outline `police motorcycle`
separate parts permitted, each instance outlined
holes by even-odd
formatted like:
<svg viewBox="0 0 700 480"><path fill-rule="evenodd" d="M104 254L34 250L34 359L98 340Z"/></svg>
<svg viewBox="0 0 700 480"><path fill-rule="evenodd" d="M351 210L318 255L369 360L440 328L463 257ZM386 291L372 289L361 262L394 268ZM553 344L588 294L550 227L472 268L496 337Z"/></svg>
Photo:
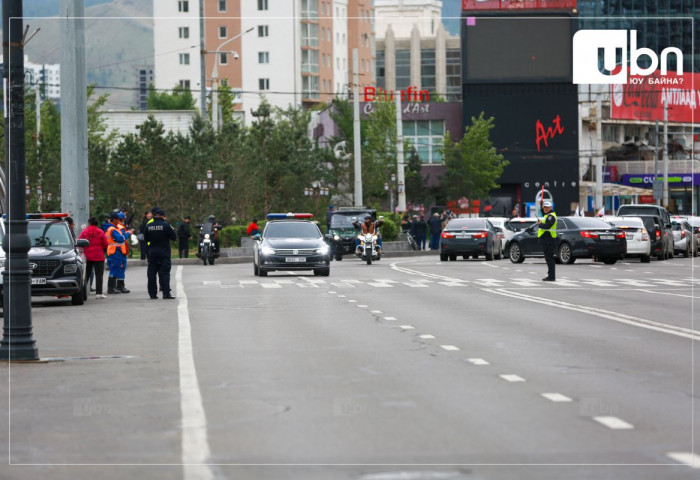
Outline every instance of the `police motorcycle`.
<svg viewBox="0 0 700 480"><path fill-rule="evenodd" d="M216 258L219 258L220 254L218 242L218 231L222 229L221 225L217 224L213 215L208 217L208 221L201 225L196 225L200 230L197 257L201 259L204 265L214 265Z"/></svg>
<svg viewBox="0 0 700 480"><path fill-rule="evenodd" d="M357 236L361 233L361 229L355 225L358 219L364 218L369 214L373 220L376 218L376 211L366 207L339 207L331 216L328 233L324 237L324 239L331 249L331 258L337 261L342 261L344 255L352 255L355 251Z"/></svg>
<svg viewBox="0 0 700 480"><path fill-rule="evenodd" d="M375 228L375 233L360 233L357 237L359 242L356 248L356 255L366 262L367 265L371 265L373 261L380 261L382 250L379 244L379 227L383 222L383 217L380 216L378 220L374 222Z"/></svg>

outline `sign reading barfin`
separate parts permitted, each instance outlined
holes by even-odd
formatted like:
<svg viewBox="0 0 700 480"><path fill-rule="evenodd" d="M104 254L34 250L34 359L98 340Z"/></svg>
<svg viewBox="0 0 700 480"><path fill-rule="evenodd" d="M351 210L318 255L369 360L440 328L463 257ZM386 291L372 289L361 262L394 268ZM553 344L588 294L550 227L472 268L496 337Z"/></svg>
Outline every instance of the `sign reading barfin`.
<svg viewBox="0 0 700 480"><path fill-rule="evenodd" d="M420 90L414 86L410 86L403 90L399 90L402 102L430 102L430 92L424 89ZM383 89L370 86L365 86L364 91L363 102L372 102L376 100L393 101L394 99L394 91L387 91Z"/></svg>
<svg viewBox="0 0 700 480"><path fill-rule="evenodd" d="M661 75L666 75L668 71L668 58L671 54L675 55L677 68L676 75L683 75L683 52L677 47L668 47L661 51L660 57L652 50L648 48L637 48L637 30L578 30L573 37L573 84L628 84L628 69L617 61L619 57L625 64L628 57L627 47L629 33L629 71L630 75L644 76L651 75L660 67ZM640 67L638 63L639 57L647 57L651 60L649 67ZM603 69L599 68L598 60L601 50L603 57ZM677 77L671 77L667 79L669 85L673 84Z"/></svg>

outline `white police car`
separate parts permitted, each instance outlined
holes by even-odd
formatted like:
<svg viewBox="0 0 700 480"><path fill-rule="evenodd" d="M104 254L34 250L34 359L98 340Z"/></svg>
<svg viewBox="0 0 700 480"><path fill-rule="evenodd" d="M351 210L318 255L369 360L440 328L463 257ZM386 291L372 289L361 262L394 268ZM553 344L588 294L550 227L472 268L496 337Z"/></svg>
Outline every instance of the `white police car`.
<svg viewBox="0 0 700 480"><path fill-rule="evenodd" d="M314 215L306 213L267 214L268 221L261 235L255 235L256 241L254 245L254 276L265 276L271 271L288 271L311 270L318 276L328 276L330 272L330 249L317 225L310 220Z"/></svg>

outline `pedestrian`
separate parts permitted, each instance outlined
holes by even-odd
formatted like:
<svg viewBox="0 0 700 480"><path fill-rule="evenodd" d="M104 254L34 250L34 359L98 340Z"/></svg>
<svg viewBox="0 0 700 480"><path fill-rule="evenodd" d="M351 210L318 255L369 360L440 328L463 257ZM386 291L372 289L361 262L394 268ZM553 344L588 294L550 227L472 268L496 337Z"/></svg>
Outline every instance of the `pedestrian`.
<svg viewBox="0 0 700 480"><path fill-rule="evenodd" d="M191 220L189 216L185 216L183 223L179 227L177 232L178 242L179 258L188 258L189 246L189 240L191 236L190 223Z"/></svg>
<svg viewBox="0 0 700 480"><path fill-rule="evenodd" d="M252 219L251 223L247 226L246 234L251 237L260 233L259 228L257 224L257 219Z"/></svg>
<svg viewBox="0 0 700 480"><path fill-rule="evenodd" d="M107 294L117 294L130 292L125 286L125 272L127 260L126 256L128 251L126 243L132 232L131 230L122 231L119 227L119 212L112 212L110 215L110 226L107 230L106 234L108 242L107 253L107 264L109 269L108 286Z"/></svg>
<svg viewBox="0 0 700 480"><path fill-rule="evenodd" d="M426 242L427 224L424 215L421 215L415 226L416 237L416 241L418 245L419 250L426 250Z"/></svg>
<svg viewBox="0 0 700 480"><path fill-rule="evenodd" d="M140 255L141 260L147 259L148 251L147 244L144 238L144 235L147 223L152 219L152 212L149 210L144 212L144 216L139 227L139 229L137 237L139 241Z"/></svg>
<svg viewBox="0 0 700 480"><path fill-rule="evenodd" d="M327 228L326 232L330 232L331 219L335 210L335 206L331 204L328 208L326 222Z"/></svg>
<svg viewBox="0 0 700 480"><path fill-rule="evenodd" d="M171 247L170 242L177 240L177 235L175 231L165 218L165 212L158 207L154 207L153 212L153 219L147 224L146 231L144 235L148 246L148 264L147 277L148 281L147 286L148 292L151 299L157 299L158 285L156 279L158 278L160 289L163 293L163 299L176 299L171 293L170 282L171 258Z"/></svg>
<svg viewBox="0 0 700 480"><path fill-rule="evenodd" d="M132 259L133 248L129 239L131 236L130 232L128 236L126 231L133 232L130 226L127 225L126 214L124 209L116 209L115 212L117 212L118 218L118 223L117 227L125 238L125 245L127 249L127 256ZM125 283L125 271L129 263L125 261L124 266L124 276L121 283L121 293L128 293L131 291L126 288Z"/></svg>
<svg viewBox="0 0 700 480"><path fill-rule="evenodd" d="M440 235L442 230L442 224L440 216L438 212L435 212L429 220L428 225L430 228L430 241L429 246L431 250L438 250L439 246L440 239Z"/></svg>
<svg viewBox="0 0 700 480"><path fill-rule="evenodd" d="M557 221L556 213L552 211L552 203L549 201L544 201L542 207L544 217L538 221L538 239L542 247L546 263L548 268L547 277L543 278L543 281L555 281L555 258L554 258Z"/></svg>
<svg viewBox="0 0 700 480"><path fill-rule="evenodd" d="M410 229L411 222L410 219L408 212L405 212L401 219L401 227L402 233L409 233Z"/></svg>
<svg viewBox="0 0 700 480"><path fill-rule="evenodd" d="M106 298L103 292L103 280L105 260L105 251L108 247L108 241L105 233L99 227L99 223L96 217L90 217L88 221L88 227L81 232L79 238L89 240L90 244L84 248L84 252L86 259L86 283L94 276L96 285L96 299L102 299Z"/></svg>

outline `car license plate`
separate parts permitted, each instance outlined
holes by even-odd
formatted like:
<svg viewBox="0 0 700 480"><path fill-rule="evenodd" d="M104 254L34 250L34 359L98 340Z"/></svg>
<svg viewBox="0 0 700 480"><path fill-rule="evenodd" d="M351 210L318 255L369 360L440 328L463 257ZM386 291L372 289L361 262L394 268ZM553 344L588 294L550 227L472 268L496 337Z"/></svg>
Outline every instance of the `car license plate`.
<svg viewBox="0 0 700 480"><path fill-rule="evenodd" d="M306 262L306 258L304 257L286 257L285 261L288 263L304 263Z"/></svg>
<svg viewBox="0 0 700 480"><path fill-rule="evenodd" d="M45 285L47 279L45 278L32 278L31 280L31 284L34 285Z"/></svg>
<svg viewBox="0 0 700 480"><path fill-rule="evenodd" d="M601 235L600 238L602 240L614 240L615 237L612 235Z"/></svg>
<svg viewBox="0 0 700 480"><path fill-rule="evenodd" d="M457 238L466 239L471 239L472 237L472 235L471 234L467 234L461 233L456 235Z"/></svg>

